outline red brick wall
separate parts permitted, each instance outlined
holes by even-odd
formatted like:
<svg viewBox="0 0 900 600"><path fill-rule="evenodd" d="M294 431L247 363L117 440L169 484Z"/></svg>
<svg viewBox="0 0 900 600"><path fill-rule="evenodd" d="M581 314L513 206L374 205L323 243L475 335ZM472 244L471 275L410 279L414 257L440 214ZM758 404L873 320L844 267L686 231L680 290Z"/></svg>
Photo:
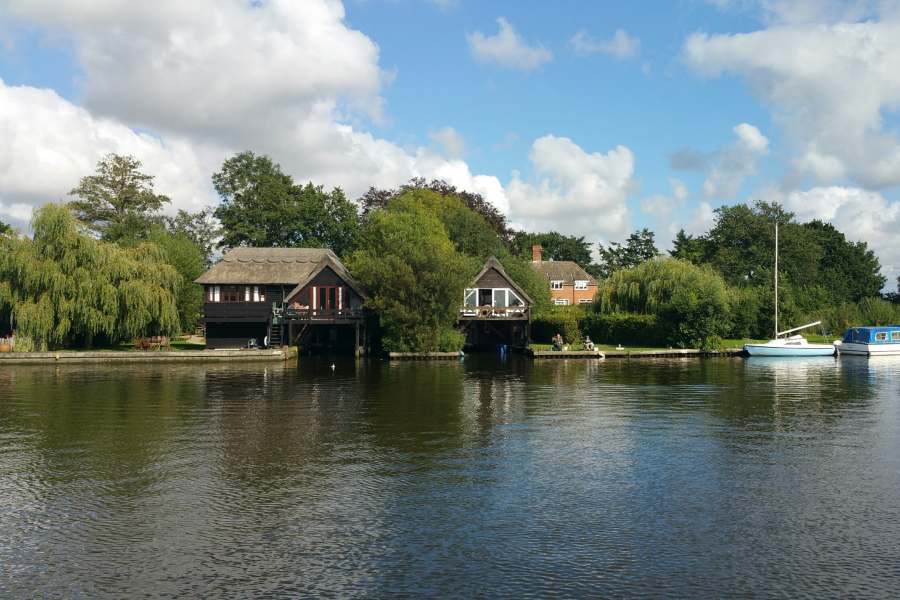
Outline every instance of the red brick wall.
<svg viewBox="0 0 900 600"><path fill-rule="evenodd" d="M597 290L597 285L588 285L587 289L583 290L575 290L574 284L565 284L562 290L555 290L551 289L551 301L558 299L567 299L569 305L578 305L580 300L585 300L592 301Z"/></svg>

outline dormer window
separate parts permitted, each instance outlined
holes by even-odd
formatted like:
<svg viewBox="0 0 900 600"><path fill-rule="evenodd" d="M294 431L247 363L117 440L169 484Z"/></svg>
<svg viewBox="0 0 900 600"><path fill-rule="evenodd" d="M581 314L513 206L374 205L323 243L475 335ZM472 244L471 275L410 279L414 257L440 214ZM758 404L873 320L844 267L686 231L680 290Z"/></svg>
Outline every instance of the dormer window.
<svg viewBox="0 0 900 600"><path fill-rule="evenodd" d="M563 289L564 281L562 280L551 280L550 284L551 290L561 290Z"/></svg>
<svg viewBox="0 0 900 600"><path fill-rule="evenodd" d="M586 290L588 286L588 281L586 280L576 280L575 282L574 289L577 290Z"/></svg>

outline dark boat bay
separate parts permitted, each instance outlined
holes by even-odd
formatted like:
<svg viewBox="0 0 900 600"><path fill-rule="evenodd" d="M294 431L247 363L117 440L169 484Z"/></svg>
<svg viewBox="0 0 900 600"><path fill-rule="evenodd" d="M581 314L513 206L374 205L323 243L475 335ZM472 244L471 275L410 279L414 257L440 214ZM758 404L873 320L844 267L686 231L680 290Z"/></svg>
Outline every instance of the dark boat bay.
<svg viewBox="0 0 900 600"><path fill-rule="evenodd" d="M736 359L538 362L469 357L458 363L395 363L303 358L299 365L154 365L3 368L0 376L0 597L337 597L756 596L892 596L900 584L900 359Z"/></svg>

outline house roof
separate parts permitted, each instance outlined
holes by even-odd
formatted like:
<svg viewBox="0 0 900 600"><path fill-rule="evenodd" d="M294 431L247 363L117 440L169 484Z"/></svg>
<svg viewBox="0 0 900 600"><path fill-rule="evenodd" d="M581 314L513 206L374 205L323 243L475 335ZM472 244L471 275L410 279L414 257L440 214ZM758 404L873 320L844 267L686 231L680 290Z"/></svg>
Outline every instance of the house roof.
<svg viewBox="0 0 900 600"><path fill-rule="evenodd" d="M492 268L498 271L501 275L519 295L522 299L530 305L534 303L528 295L505 271L501 263L496 258L492 256L486 262L483 268L473 279L470 285L473 287L477 286L477 282L482 278L482 276Z"/></svg>
<svg viewBox="0 0 900 600"><path fill-rule="evenodd" d="M564 281L564 283L574 285L575 280L584 280L588 281L588 285L596 285L596 279L589 274L579 265L572 261L541 261L531 263L533 268L540 274L545 277L550 281Z"/></svg>
<svg viewBox="0 0 900 600"><path fill-rule="evenodd" d="M340 262L331 250L308 248L241 248L230 249L219 261L194 281L199 284L297 284L308 279L311 274L327 259L339 264ZM341 264L341 270L346 271Z"/></svg>
<svg viewBox="0 0 900 600"><path fill-rule="evenodd" d="M365 299L367 296L362 290L360 286L341 262L334 254L329 251L329 255L324 257L316 267L287 294L286 299L290 300L306 286L320 273L326 268L330 268L354 291L361 297Z"/></svg>

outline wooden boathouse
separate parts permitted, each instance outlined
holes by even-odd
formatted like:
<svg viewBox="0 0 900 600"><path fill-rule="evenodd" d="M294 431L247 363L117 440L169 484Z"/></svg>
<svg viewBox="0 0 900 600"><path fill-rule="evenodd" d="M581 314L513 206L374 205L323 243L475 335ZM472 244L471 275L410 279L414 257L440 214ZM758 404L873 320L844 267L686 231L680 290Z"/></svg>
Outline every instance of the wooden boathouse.
<svg viewBox="0 0 900 600"><path fill-rule="evenodd" d="M365 345L365 320L362 307L364 296L359 287L333 252L326 249L296 248L234 248L226 253L221 260L194 282L204 286L203 320L206 328L207 348L242 348L254 345L276 347L287 344L299 346L303 350L330 349L352 350L357 355Z"/></svg>
<svg viewBox="0 0 900 600"><path fill-rule="evenodd" d="M526 348L530 337L531 307L533 302L526 292L507 274L502 265L496 258L491 257L464 291L463 304L459 312L458 321L462 330L466 335L466 348L492 351L502 345L512 348Z"/></svg>

